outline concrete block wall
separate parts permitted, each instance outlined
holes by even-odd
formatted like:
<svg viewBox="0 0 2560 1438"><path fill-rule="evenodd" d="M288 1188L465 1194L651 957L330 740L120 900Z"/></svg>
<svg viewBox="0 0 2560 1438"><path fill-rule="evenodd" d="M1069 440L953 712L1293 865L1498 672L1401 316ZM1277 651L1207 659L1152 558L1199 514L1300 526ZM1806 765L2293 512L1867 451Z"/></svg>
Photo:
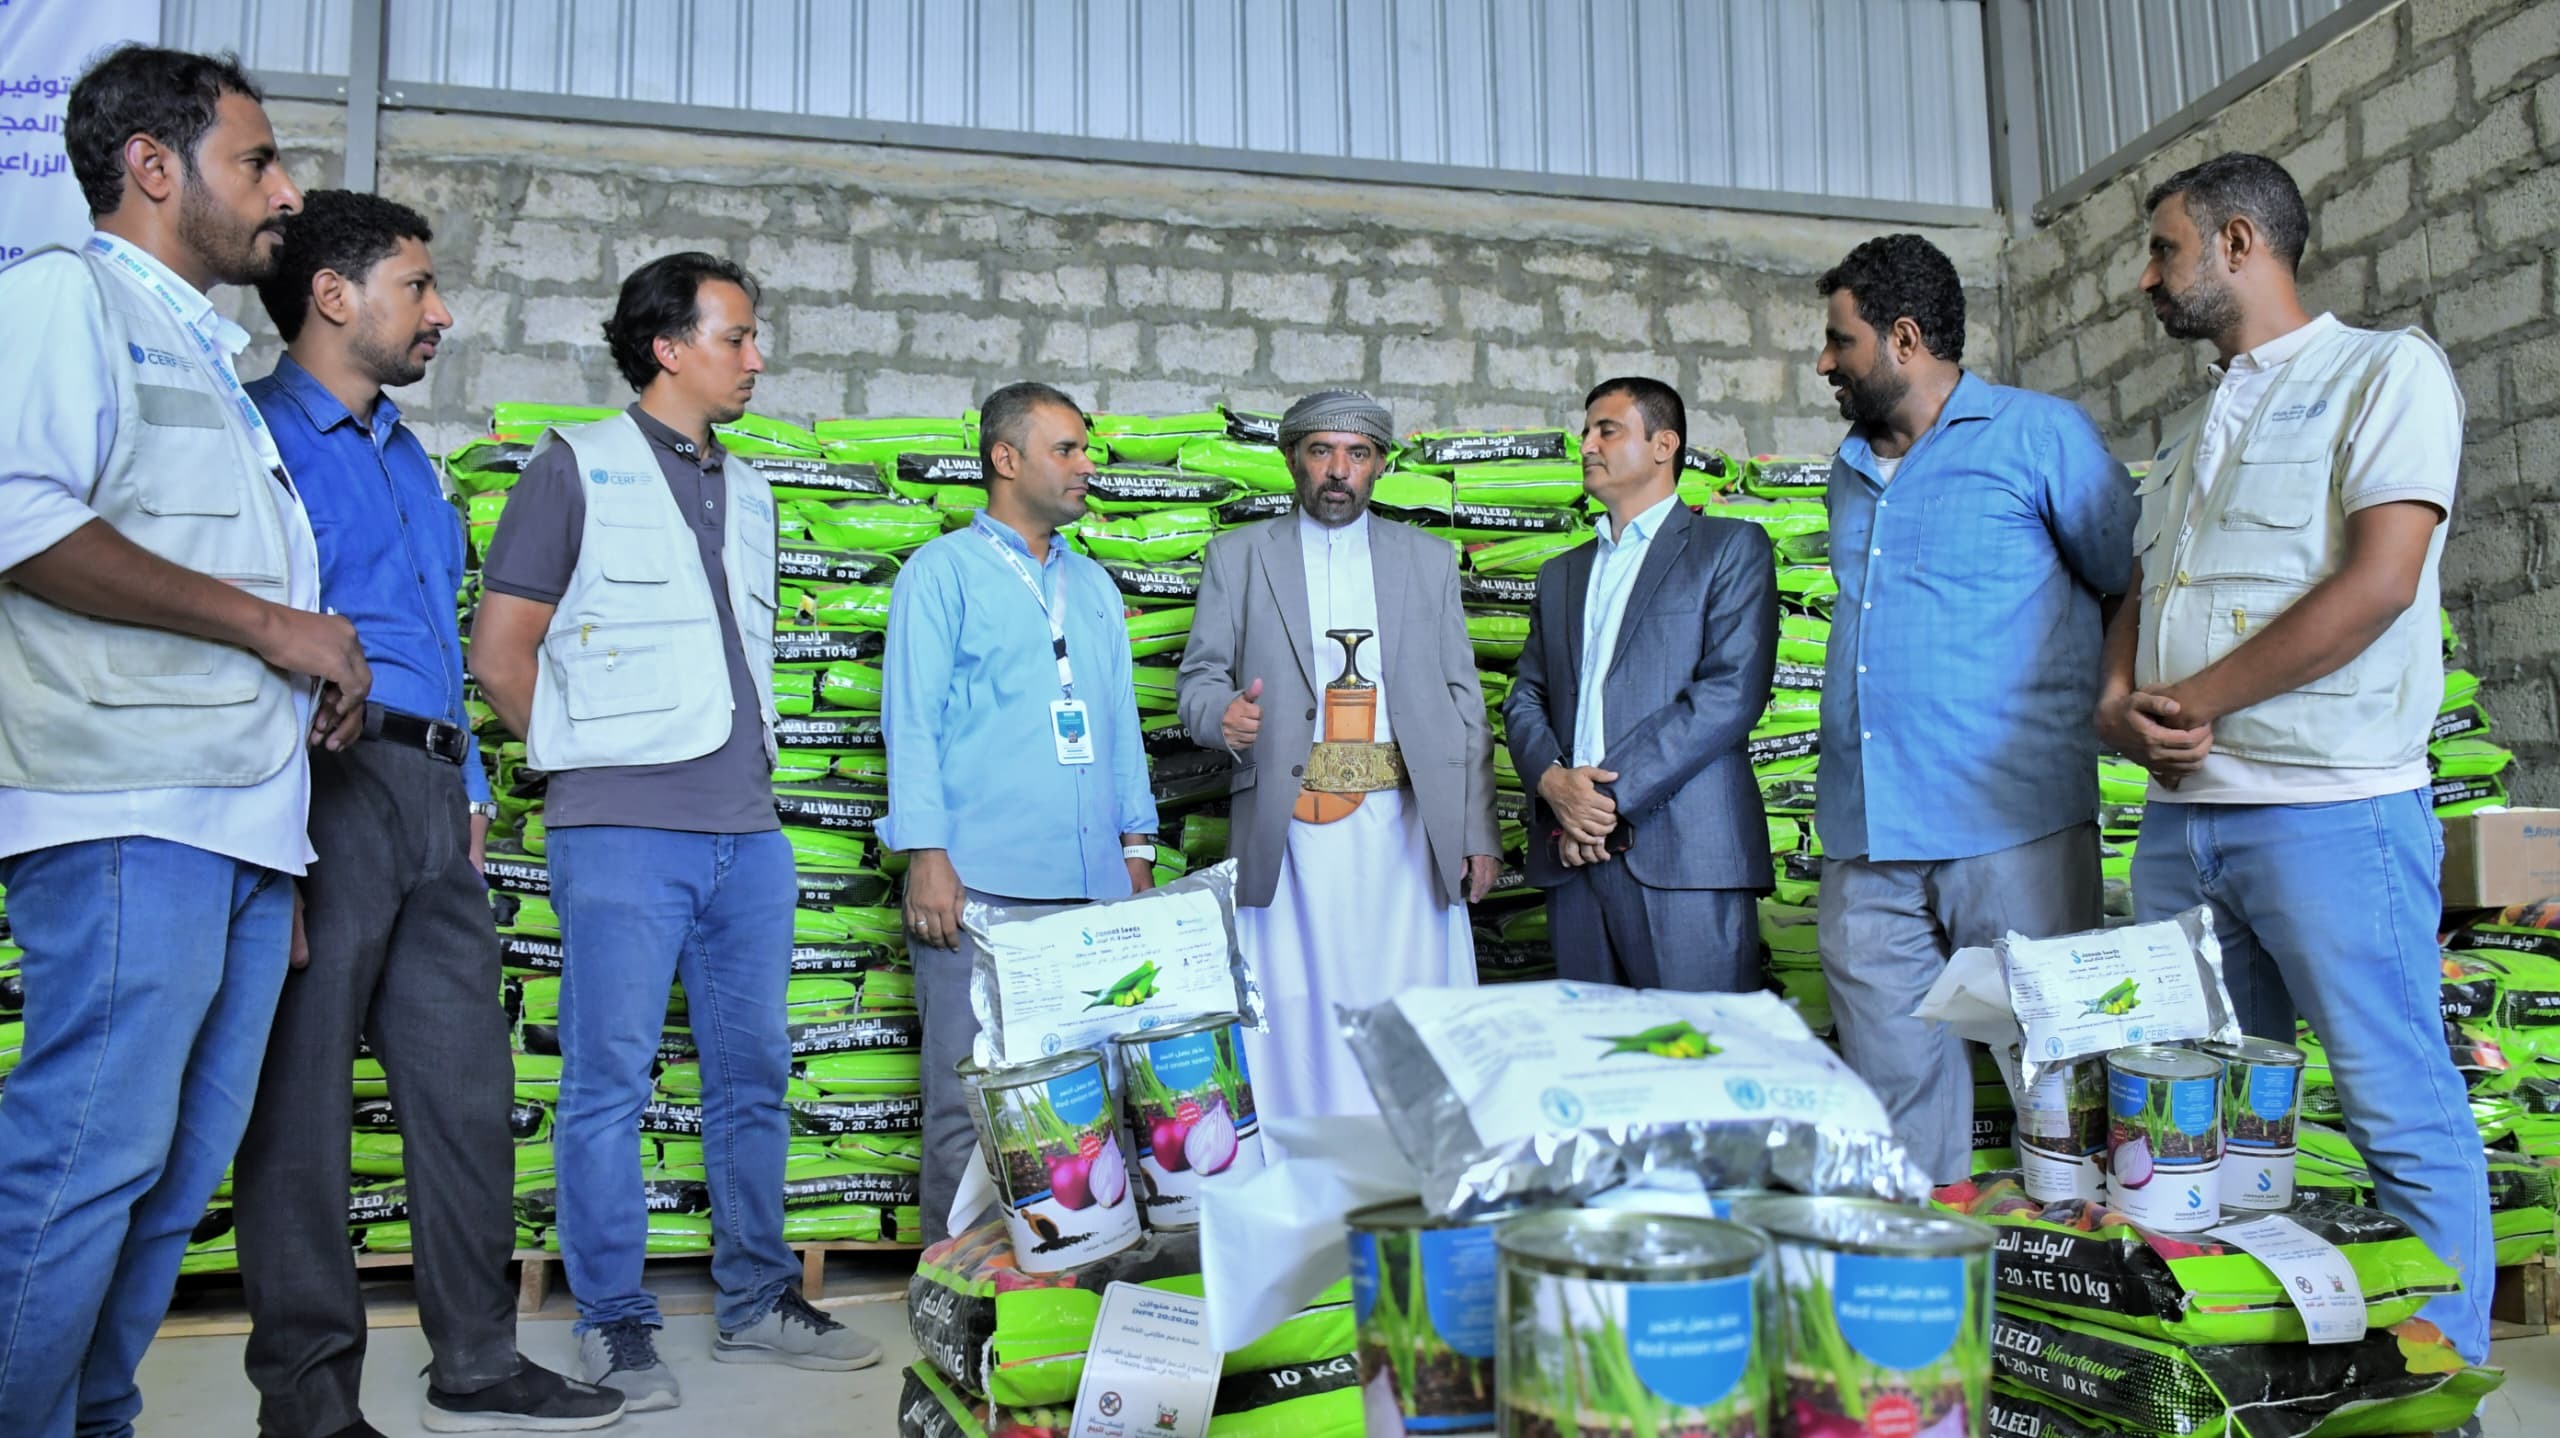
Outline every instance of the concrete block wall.
<svg viewBox="0 0 2560 1438"><path fill-rule="evenodd" d="M2167 175L2226 149L2267 153L2291 169L2312 213L2312 234L2302 271L2307 303L2359 326L2424 328L2447 349L2468 407L2464 468L2442 570L2446 603L2465 642L2461 661L2484 678L2499 740L2520 754L2509 784L2517 802L2560 805L2560 569L2549 552L2560 535L2560 126L2560 4L2550 0L2413 0L2389 9L2240 100L2011 247L2006 272L2022 382L2081 402L2127 458L2149 458L2164 420L2204 391L2210 346L2169 341L2134 286L2145 260L2143 194Z"/></svg>
<svg viewBox="0 0 2560 1438"><path fill-rule="evenodd" d="M763 281L767 372L756 407L785 419L961 411L997 384L1028 376L1053 381L1097 411L1179 412L1219 401L1275 409L1306 389L1353 383L1390 399L1401 427L1578 422L1580 395L1601 377L1633 371L1671 380L1690 401L1695 441L1740 452L1828 453L1842 432L1828 389L1813 372L1822 309L1811 279L1861 240L1895 226L1599 202L925 152L395 111L384 118L379 190L425 212L438 233L432 250L458 326L418 393L398 396L432 445L460 443L503 400L618 403L626 395L599 336L621 276L656 254L696 247L740 259ZM2001 232L1989 228L1929 230L1971 286L1970 356L1997 371ZM334 106L281 102L270 107L299 180L334 182L343 145L343 112ZM266 336L253 295L233 295L232 310ZM243 367L260 373L275 345L268 337Z"/></svg>

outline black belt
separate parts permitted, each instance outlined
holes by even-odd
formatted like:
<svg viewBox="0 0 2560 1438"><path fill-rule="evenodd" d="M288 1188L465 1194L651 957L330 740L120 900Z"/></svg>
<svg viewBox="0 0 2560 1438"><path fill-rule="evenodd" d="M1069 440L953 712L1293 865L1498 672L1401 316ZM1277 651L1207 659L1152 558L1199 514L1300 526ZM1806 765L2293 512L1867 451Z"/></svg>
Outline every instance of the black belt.
<svg viewBox="0 0 2560 1438"><path fill-rule="evenodd" d="M365 706L365 717L362 737L424 750L429 756L459 766L466 757L467 733L461 727L386 709L378 703L368 702Z"/></svg>

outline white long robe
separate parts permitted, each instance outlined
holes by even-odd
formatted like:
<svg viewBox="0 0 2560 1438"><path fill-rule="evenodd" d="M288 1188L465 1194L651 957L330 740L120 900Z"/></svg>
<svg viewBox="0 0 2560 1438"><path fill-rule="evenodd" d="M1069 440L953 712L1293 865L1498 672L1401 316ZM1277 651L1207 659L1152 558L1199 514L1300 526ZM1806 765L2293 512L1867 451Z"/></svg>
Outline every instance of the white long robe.
<svg viewBox="0 0 2560 1438"><path fill-rule="evenodd" d="M1420 812L1401 790L1369 793L1356 811L1331 825L1291 821L1287 850L1271 906L1237 910L1240 937L1263 991L1271 1032L1245 1036L1258 1113L1266 1118L1371 1113L1378 1107L1335 1019L1336 1006L1366 1007L1420 985L1475 985L1473 937L1464 903L1441 904ZM1338 530L1298 516L1320 688L1344 671L1344 649L1326 630L1351 627L1380 633L1367 515ZM1360 670L1379 688L1375 739L1393 740L1377 640L1361 646ZM1429 642L1428 636L1397 636L1390 642ZM1323 738L1323 706L1319 695L1317 737Z"/></svg>

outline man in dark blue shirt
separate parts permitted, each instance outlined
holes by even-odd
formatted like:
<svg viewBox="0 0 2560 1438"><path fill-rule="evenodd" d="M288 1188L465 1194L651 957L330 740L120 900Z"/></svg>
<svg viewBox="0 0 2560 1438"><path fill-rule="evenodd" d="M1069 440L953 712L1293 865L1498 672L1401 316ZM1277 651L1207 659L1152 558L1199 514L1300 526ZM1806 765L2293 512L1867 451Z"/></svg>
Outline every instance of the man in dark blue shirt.
<svg viewBox="0 0 2560 1438"><path fill-rule="evenodd" d="M302 884L292 973L279 1004L249 1128L235 1162L234 1199L240 1262L253 1325L245 1365L262 1394L260 1430L273 1438L374 1434L359 1409L367 1321L346 1236L353 1065L361 1039L384 1068L402 1141L420 1317L433 1354L423 1423L432 1431L594 1428L619 1418L622 1395L555 1375L518 1355L508 1265L512 1243L511 1073L499 951L479 866L491 809L466 716L456 602L463 575L463 529L428 457L382 389L418 382L451 320L436 291L423 218L372 194L313 193L260 293L289 349L271 376L248 387L302 491L318 543L323 604L353 620L376 677L361 742L314 755L309 836L318 856Z"/></svg>

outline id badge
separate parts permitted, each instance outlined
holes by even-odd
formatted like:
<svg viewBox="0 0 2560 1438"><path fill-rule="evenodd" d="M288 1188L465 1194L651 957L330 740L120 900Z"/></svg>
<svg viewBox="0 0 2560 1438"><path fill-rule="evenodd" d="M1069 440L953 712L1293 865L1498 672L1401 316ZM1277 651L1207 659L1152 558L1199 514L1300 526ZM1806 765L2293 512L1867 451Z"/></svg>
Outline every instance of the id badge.
<svg viewBox="0 0 2560 1438"><path fill-rule="evenodd" d="M1057 761L1063 765L1093 764L1095 757L1087 707L1083 701L1064 699L1049 704Z"/></svg>

